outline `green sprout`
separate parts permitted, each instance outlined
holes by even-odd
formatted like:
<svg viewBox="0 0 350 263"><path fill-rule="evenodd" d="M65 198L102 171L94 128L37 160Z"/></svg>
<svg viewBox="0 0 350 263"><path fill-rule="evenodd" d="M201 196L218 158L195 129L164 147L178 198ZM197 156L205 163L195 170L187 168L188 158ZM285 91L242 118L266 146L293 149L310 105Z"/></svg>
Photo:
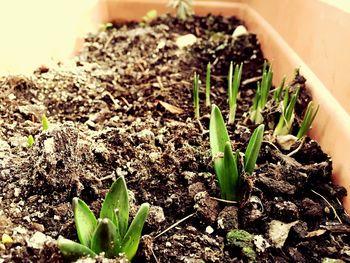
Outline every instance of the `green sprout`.
<svg viewBox="0 0 350 263"><path fill-rule="evenodd" d="M319 109L319 105L318 105L315 110L315 106L311 100L308 105L300 128L297 134L297 138L300 139L305 136L308 131L310 128L317 114Z"/></svg>
<svg viewBox="0 0 350 263"><path fill-rule="evenodd" d="M240 194L242 183L242 174L244 173L252 174L258 157L262 142L264 130L264 125L262 124L256 128L251 137L245 152L243 170L239 164L239 158L240 154L238 150L234 153L232 151L231 144L227 130L220 110L215 104L212 108L210 120L209 131L211 154L213 158L215 174L216 173L221 191L221 197L226 200L235 201L240 199L241 193Z"/></svg>
<svg viewBox="0 0 350 263"><path fill-rule="evenodd" d="M42 129L43 131L47 131L49 128L49 122L45 114L43 114L42 117Z"/></svg>
<svg viewBox="0 0 350 263"><path fill-rule="evenodd" d="M283 91L285 87L285 83L286 77L284 77L281 82L281 83L278 87L274 92L273 96L273 100L278 103L281 99L282 91Z"/></svg>
<svg viewBox="0 0 350 263"><path fill-rule="evenodd" d="M299 95L300 87L301 86L297 86L297 87L290 99L289 96L288 87L285 88L285 92L283 101L281 104L282 111L280 116L279 121L274 131L274 136L285 135L290 134L292 126L294 119L294 110L297 99Z"/></svg>
<svg viewBox="0 0 350 263"><path fill-rule="evenodd" d="M242 63L239 65L235 65L235 69L233 74L233 63L231 60L230 64L228 78L228 90L229 110L229 116L228 123L231 124L234 122L235 118L236 111L237 105L237 97L241 79L242 71L243 64Z"/></svg>
<svg viewBox="0 0 350 263"><path fill-rule="evenodd" d="M109 29L113 28L113 24L109 22L102 24L100 24L99 29L100 32L104 32L109 30Z"/></svg>
<svg viewBox="0 0 350 263"><path fill-rule="evenodd" d="M31 135L29 135L27 139L27 143L28 147L32 147L34 145L35 141L34 137Z"/></svg>
<svg viewBox="0 0 350 263"><path fill-rule="evenodd" d="M150 9L142 19L143 23L149 23L156 18L158 14L157 15L157 10L153 9L151 11Z"/></svg>
<svg viewBox="0 0 350 263"><path fill-rule="evenodd" d="M257 87L257 91L255 96L253 100L253 104L250 110L250 120L256 124L258 124L262 123L264 119L263 118L262 113L266 105L271 87L272 86L272 82L273 74L271 65L270 64L267 68L267 62L265 62L263 68L263 73L261 83L258 82Z"/></svg>
<svg viewBox="0 0 350 263"><path fill-rule="evenodd" d="M125 253L126 257L130 260L134 257L137 251L143 226L148 216L149 210L149 203L142 204L134 219L128 228L129 212L129 204L127 187L125 182L124 177L119 177L112 185L102 205L98 221L85 202L78 198L74 198L72 203L74 215L74 219L80 244L62 237L58 238L58 246L66 259L74 260L86 256L95 257L103 251L106 258L113 258L117 256L121 253Z"/></svg>
<svg viewBox="0 0 350 263"><path fill-rule="evenodd" d="M199 119L200 115L199 108L199 76L195 71L194 75L193 84L193 101L194 105L195 117L197 119Z"/></svg>
<svg viewBox="0 0 350 263"><path fill-rule="evenodd" d="M206 76L206 106L209 107L210 107L211 103L210 98L210 90L211 86L210 86L211 70L211 64L209 61L207 65Z"/></svg>
<svg viewBox="0 0 350 263"><path fill-rule="evenodd" d="M193 0L170 0L169 2L169 6L172 8L176 9L176 15L179 19L183 20L187 20L185 19L193 14Z"/></svg>

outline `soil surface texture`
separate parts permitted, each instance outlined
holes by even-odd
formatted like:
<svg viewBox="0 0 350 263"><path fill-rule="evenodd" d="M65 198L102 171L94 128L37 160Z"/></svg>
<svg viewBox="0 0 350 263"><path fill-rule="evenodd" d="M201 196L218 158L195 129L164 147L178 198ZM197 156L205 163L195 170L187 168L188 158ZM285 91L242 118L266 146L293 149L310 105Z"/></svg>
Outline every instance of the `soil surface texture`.
<svg viewBox="0 0 350 263"><path fill-rule="evenodd" d="M237 26L244 24L235 18L208 15L204 17L193 16L184 22L170 16L163 16L145 24L134 23L121 24L97 33L88 35L82 51L73 60L51 67L41 66L30 76L8 76L0 78L0 190L0 262L65 262L55 242L60 235L77 241L71 204L73 196L85 201L97 215L110 185L120 176L124 176L129 190L132 219L141 203L147 202L151 204L150 214L143 230L143 236L134 262L348 262L350 258L350 221L340 202L347 190L332 183L332 160L315 141L307 137L293 145L290 150L284 150L272 135L280 113L279 107L270 101L264 113L265 127L264 139L254 173L244 177L244 199L237 204L228 203L220 199L220 191L213 167L209 143L209 120L210 108L205 106L205 75L207 63L211 61L211 102L219 106L225 119L228 115L227 90L227 75L230 61L244 64L235 124L227 126L233 149L243 152L256 125L250 122L248 114L265 61L255 34L232 35ZM293 135L297 131L310 98L305 88L305 79L296 72L294 78L288 81L291 93L298 85L302 90L296 107ZM192 84L194 71L200 74L200 120L194 118ZM43 113L49 118L49 129L42 132L41 121ZM193 43L179 43L179 37L192 34ZM95 262L126 262L125 259L104 259L101 255ZM31 134L36 142L28 148L27 138Z"/></svg>

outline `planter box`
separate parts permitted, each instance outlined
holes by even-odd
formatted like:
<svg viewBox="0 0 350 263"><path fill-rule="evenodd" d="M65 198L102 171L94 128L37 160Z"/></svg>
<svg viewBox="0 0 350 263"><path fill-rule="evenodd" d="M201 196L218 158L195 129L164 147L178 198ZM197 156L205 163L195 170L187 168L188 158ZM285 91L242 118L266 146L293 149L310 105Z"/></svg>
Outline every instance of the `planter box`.
<svg viewBox="0 0 350 263"><path fill-rule="evenodd" d="M250 32L257 34L264 54L274 64L274 85L278 84L286 73L290 74L294 69L299 67L301 74L307 78L307 86L311 93L314 101L320 105L320 109L315 121L310 135L321 144L323 150L332 156L334 164L334 181L338 184L344 186L350 193L350 163L344 158L350 148L350 118L348 113L350 106L346 103L350 98L348 86L350 82L350 74L344 71L347 67L344 58L350 55L341 53L347 49L350 42L349 34L344 36L345 40L340 41L343 35L339 36L332 29L337 28L339 24L345 28L350 27L350 15L344 11L328 4L323 1L310 1L305 5L304 1L271 0L267 1L250 1L195 1L195 14L204 15L208 13L236 16L244 22ZM98 6L101 22L114 21L138 20L146 14L150 9L156 9L158 13L171 12L167 5L167 0L101 0ZM323 64L320 60L325 54L321 54L320 47L325 44L323 52L331 55ZM350 195L344 201L345 208L350 212ZM322 80L311 70L311 66L322 76ZM325 34L324 29L329 31L330 35ZM328 81L334 76L333 82ZM307 40L312 35L312 41ZM323 83L329 84L327 88ZM321 12L324 17L320 17Z"/></svg>
<svg viewBox="0 0 350 263"><path fill-rule="evenodd" d="M334 178L335 182L346 187L350 192L350 163L344 158L350 148L350 105L348 101L350 97L350 75L347 71L347 64L350 59L350 53L346 52L350 42L350 35L347 30L350 26L349 4L344 11L330 4L338 1L324 0L315 0L306 2L302 0L244 0L199 1L195 0L195 13L203 15L209 13L238 16L247 26L249 31L257 34L265 56L273 62L276 85L286 73L291 73L295 67L300 67L301 72L307 79L307 85L315 101L320 104L320 111L314 123L314 128L311 132L311 136L317 140L328 154L332 156L334 163ZM138 20L151 9L156 9L159 13L172 12L167 6L167 0L99 0L81 1L71 6L68 13L64 11L70 1L64 0L55 2L55 7L42 5L46 1L31 3L28 7L39 10L45 8L51 12L41 12L35 15L36 19L29 23L23 21L15 25L13 19L5 22L7 15L16 10L16 4L11 5L7 4L0 8L1 14L0 19L4 20L0 28L3 35L9 35L9 41L1 41L0 46L2 61L6 65L6 57L13 63L17 61L12 55L17 55L18 65L27 70L41 63L46 63L50 57L63 58L71 54L74 46L74 37L78 34L79 38L76 42L76 50L79 50L83 35L88 31L96 30L100 23L109 21ZM55 34L43 34L45 28L35 23L44 20L46 24ZM350 212L350 196L343 201L345 206ZM21 38L11 40L10 32L14 32ZM30 37L25 34L22 36L21 32L26 33L29 29L34 32ZM65 12L64 22L69 22L69 26L62 22L61 16ZM0 76L4 67L0 63ZM21 17L26 20L25 12ZM25 50L21 43L26 43ZM21 63L25 57L26 63Z"/></svg>

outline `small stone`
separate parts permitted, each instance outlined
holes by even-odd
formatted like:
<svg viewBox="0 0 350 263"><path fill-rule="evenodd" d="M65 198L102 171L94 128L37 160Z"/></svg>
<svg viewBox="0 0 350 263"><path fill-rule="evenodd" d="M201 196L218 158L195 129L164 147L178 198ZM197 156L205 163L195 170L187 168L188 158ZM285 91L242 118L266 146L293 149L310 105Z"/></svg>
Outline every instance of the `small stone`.
<svg viewBox="0 0 350 263"><path fill-rule="evenodd" d="M184 48L184 47L193 45L197 40L196 36L192 34L186 34L186 35L178 37L176 40L176 45L180 48Z"/></svg>
<svg viewBox="0 0 350 263"><path fill-rule="evenodd" d="M156 162L160 157L160 154L157 152L152 152L149 154L149 158L152 163Z"/></svg>
<svg viewBox="0 0 350 263"><path fill-rule="evenodd" d="M12 93L8 95L8 99L11 100L15 100L16 98L16 96Z"/></svg>
<svg viewBox="0 0 350 263"><path fill-rule="evenodd" d="M298 138L290 134L286 135L280 135L276 137L276 141L279 146L284 150L290 150L294 144L298 141Z"/></svg>
<svg viewBox="0 0 350 263"><path fill-rule="evenodd" d="M264 252L268 247L272 247L271 246L267 240L262 237L264 236L260 235L255 235L253 241L253 242L255 246L257 251L260 252Z"/></svg>
<svg viewBox="0 0 350 263"><path fill-rule="evenodd" d="M237 26L232 35L233 38L236 38L243 35L247 35L248 33L247 29L244 27L246 26L240 25L238 26Z"/></svg>
<svg viewBox="0 0 350 263"><path fill-rule="evenodd" d="M214 230L211 226L207 226L205 231L207 232L205 233L211 234L215 231Z"/></svg>
<svg viewBox="0 0 350 263"><path fill-rule="evenodd" d="M298 221L296 221L289 223L285 223L278 220L272 220L269 224L269 228L268 232L270 240L273 242L276 248L282 248L288 236L291 227L298 223Z"/></svg>
<svg viewBox="0 0 350 263"><path fill-rule="evenodd" d="M13 230L14 234L18 233L21 234L26 234L27 232L28 231L24 228L19 226L17 228L16 226Z"/></svg>
<svg viewBox="0 0 350 263"><path fill-rule="evenodd" d="M32 225L33 229L40 232L44 232L45 229L43 225L35 222L33 222Z"/></svg>
<svg viewBox="0 0 350 263"><path fill-rule="evenodd" d="M45 242L49 240L46 235L41 232L37 232L39 231L35 232L33 236L28 240L28 246L33 248L38 249L42 248Z"/></svg>
<svg viewBox="0 0 350 263"><path fill-rule="evenodd" d="M21 192L21 188L17 188L17 186L14 190L14 196L17 197L18 197Z"/></svg>
<svg viewBox="0 0 350 263"><path fill-rule="evenodd" d="M172 245L169 241L165 243L166 247L171 247Z"/></svg>

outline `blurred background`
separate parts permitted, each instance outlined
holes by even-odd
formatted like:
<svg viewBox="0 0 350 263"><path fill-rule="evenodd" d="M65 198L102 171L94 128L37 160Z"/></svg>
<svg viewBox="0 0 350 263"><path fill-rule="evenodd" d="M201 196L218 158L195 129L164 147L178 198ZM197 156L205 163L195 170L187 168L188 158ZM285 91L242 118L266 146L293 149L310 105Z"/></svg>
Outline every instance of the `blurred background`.
<svg viewBox="0 0 350 263"><path fill-rule="evenodd" d="M33 0L0 0L0 75L17 74L24 74L29 73L42 64L48 64L58 60L68 58L74 54L81 44L84 36L87 32L97 30L99 18L99 14L100 4L100 0ZM102 15L104 10L100 10Z"/></svg>

